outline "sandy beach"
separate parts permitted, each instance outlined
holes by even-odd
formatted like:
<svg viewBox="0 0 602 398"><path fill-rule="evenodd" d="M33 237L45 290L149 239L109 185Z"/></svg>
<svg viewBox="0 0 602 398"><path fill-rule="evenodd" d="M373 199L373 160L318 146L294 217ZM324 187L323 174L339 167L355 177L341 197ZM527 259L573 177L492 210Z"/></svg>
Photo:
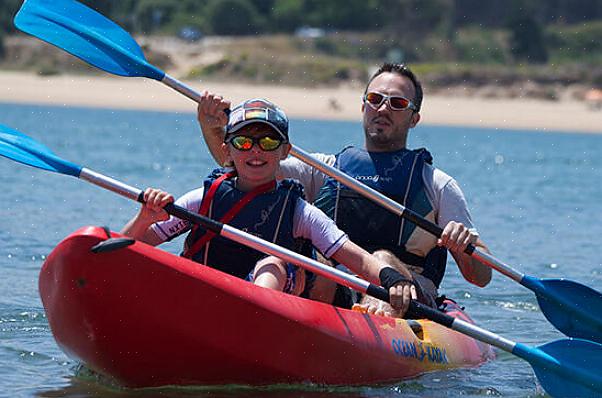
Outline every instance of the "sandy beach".
<svg viewBox="0 0 602 398"><path fill-rule="evenodd" d="M0 102L11 103L54 105L185 112L195 112L195 103L158 82L150 79L103 76L39 76L27 73L0 71ZM592 108L583 102L566 98L558 101L480 98L457 96L429 95L427 86L421 114L423 124L526 130L602 133L602 110ZM205 89L222 94L235 103L250 97L265 97L279 104L291 118L359 121L361 117L360 108L361 88L308 88L193 81L188 81L189 86L200 91Z"/></svg>

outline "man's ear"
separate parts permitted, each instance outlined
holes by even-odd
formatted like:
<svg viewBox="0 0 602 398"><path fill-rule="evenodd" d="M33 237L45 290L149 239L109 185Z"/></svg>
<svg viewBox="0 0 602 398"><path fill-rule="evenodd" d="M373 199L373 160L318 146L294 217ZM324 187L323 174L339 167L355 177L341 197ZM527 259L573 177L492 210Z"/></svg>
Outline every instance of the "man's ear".
<svg viewBox="0 0 602 398"><path fill-rule="evenodd" d="M420 114L417 112L416 112L412 114L411 125L410 123L410 128L414 128L419 122L421 118Z"/></svg>

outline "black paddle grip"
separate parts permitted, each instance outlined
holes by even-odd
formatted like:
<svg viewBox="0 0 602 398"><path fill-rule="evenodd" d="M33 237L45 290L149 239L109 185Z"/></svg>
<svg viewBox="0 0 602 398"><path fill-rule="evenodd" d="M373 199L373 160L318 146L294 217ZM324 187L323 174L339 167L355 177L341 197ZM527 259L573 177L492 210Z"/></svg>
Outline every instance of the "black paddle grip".
<svg viewBox="0 0 602 398"><path fill-rule="evenodd" d="M423 218L416 213L411 210L406 208L403 213L403 217L435 236L435 237L440 238L442 234L443 229L437 225ZM464 251L467 255L472 255L475 250L475 245L469 244Z"/></svg>
<svg viewBox="0 0 602 398"><path fill-rule="evenodd" d="M455 318L440 311L432 308L414 300L412 300L409 307L405 317L411 319L418 319L425 318L449 328L451 328Z"/></svg>
<svg viewBox="0 0 602 398"><path fill-rule="evenodd" d="M215 233L219 235L223 228L224 224L220 222L214 220L210 218L190 211L180 206L170 203L162 208L169 214L181 219L186 220L194 224L198 224ZM141 191L138 196L137 201L141 203L145 203L144 198L144 191Z"/></svg>
<svg viewBox="0 0 602 398"><path fill-rule="evenodd" d="M163 209L169 214L181 219L189 221L192 223L201 225L205 228L219 235L223 228L224 224L207 217L190 211L182 207L170 203L166 205Z"/></svg>
<svg viewBox="0 0 602 398"><path fill-rule="evenodd" d="M388 291L381 287L370 283L367 289L366 290L366 294L381 300L383 301L390 302L390 297Z"/></svg>

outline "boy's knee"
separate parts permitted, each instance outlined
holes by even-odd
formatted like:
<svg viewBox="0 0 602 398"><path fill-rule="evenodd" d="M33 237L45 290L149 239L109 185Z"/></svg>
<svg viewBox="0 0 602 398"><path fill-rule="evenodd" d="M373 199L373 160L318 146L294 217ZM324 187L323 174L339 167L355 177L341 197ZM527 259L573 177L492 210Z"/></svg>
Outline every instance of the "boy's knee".
<svg viewBox="0 0 602 398"><path fill-rule="evenodd" d="M269 256L257 261L254 272L256 276L263 269L270 269L279 271L281 273L286 274L286 262L283 260L274 256Z"/></svg>

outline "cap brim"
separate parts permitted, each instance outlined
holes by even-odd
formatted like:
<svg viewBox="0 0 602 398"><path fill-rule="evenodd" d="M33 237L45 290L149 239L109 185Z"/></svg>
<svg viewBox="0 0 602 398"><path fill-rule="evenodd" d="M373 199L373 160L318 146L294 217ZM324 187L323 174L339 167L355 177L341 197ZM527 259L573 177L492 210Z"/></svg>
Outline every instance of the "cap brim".
<svg viewBox="0 0 602 398"><path fill-rule="evenodd" d="M255 123L259 123L268 125L282 137L284 141L288 142L288 136L283 133L278 127L271 122L266 120L254 119L249 120L241 121L231 128L226 132L226 137L238 131L244 127Z"/></svg>

